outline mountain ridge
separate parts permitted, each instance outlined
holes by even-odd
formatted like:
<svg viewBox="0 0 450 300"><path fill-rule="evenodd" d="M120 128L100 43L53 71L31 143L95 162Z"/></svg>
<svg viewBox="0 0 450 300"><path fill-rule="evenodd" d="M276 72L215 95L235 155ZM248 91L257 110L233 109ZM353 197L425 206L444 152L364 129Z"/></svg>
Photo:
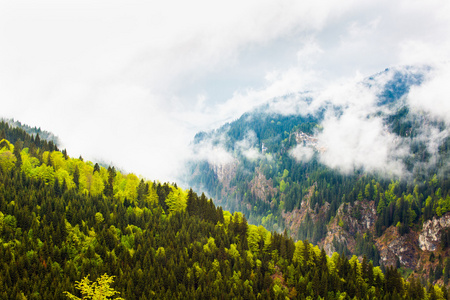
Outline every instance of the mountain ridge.
<svg viewBox="0 0 450 300"><path fill-rule="evenodd" d="M401 236L411 231L418 232L423 222L446 213L450 198L448 172L450 138L446 123L411 106L408 101L409 93L423 84L433 70L427 66L387 69L352 86L346 93L355 92L347 102L338 93L336 102L328 92L321 94L307 93L293 99L286 97L277 98L252 112L245 113L239 119L211 132L198 134L193 144L194 152L209 147L211 153L223 151L229 155L228 159L221 162L198 158L190 163L188 172L189 184L212 195L226 209L243 212L252 224L261 224L275 231L282 231L285 227L294 238L311 240L331 249L336 249L332 241L323 244L327 231L342 205L373 201L376 213L370 231L379 237L392 226L398 230ZM273 102L280 108L283 100L286 105L305 108L300 114L280 114L280 110L273 110ZM377 251L365 250L370 258L379 257L379 263L384 264ZM370 248L378 249L381 245L369 240ZM320 222L309 216L322 214ZM348 147L349 153L343 153L339 147ZM363 155L353 151L359 148L363 150ZM349 120L361 127L349 126ZM311 188L315 188L313 194L308 196ZM411 269L412 264L403 264L407 268Z"/></svg>

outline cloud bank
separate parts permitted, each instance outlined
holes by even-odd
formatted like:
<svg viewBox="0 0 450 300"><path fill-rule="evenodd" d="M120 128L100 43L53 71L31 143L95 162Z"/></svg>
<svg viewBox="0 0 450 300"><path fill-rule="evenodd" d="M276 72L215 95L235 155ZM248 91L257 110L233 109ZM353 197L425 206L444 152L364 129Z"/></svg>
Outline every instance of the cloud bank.
<svg viewBox="0 0 450 300"><path fill-rule="evenodd" d="M413 87L409 93L408 100L409 105L414 109L421 110L435 118L444 122L448 125L450 125L450 85L448 84L450 81L450 61L436 66L433 72L429 73L425 81L422 85Z"/></svg>
<svg viewBox="0 0 450 300"><path fill-rule="evenodd" d="M351 110L346 110L342 116L328 118L322 123L323 131L316 136L326 149L320 156L320 161L329 167L337 169L345 173L351 173L356 169L364 169L365 171L400 176L403 172L403 166L401 162L401 158L408 153L408 149L403 146L397 136L388 132L380 118L369 118L365 115Z"/></svg>
<svg viewBox="0 0 450 300"><path fill-rule="evenodd" d="M327 108L324 118L320 123L321 129L316 132L315 137L321 150L318 154L319 161L330 167L345 173L350 173L362 169L368 172L374 172L387 176L409 177L411 173L406 168L404 161L415 156L411 152L411 145L419 143L424 145L429 156L426 162L419 162L417 166L426 169L434 165L439 158L439 146L450 136L448 103L450 103L448 87L445 83L449 81L448 64L444 63L439 66L429 67L397 67L379 74L370 80L362 80L358 77L343 83L332 85L322 91L312 94L308 102L303 101L304 112L313 114L323 108ZM402 107L407 107L411 113L407 120L416 124L414 138L397 136L387 122L389 116L396 115ZM419 83L416 79L424 76L424 81L420 84L412 84L399 99L391 104L380 105L380 95L393 85L398 90L405 89L402 83ZM313 147L298 145L289 153L298 161L308 161L312 158ZM286 101L287 107L285 111L288 115L292 111L290 101ZM279 112L282 105L278 102L276 111ZM439 122L443 122L447 127L442 127Z"/></svg>
<svg viewBox="0 0 450 300"><path fill-rule="evenodd" d="M350 117L353 111L361 109L372 98L351 97L342 86L356 78L364 78L391 66L415 64L439 65L443 61L449 61L450 37L449 2L444 0L422 1L327 1L231 1L216 3L200 0L187 2L170 0L163 2L128 1L126 5L115 1L86 2L82 1L17 1L0 3L0 112L2 117L12 118L56 133L71 156L83 155L87 159L110 161L123 169L164 181L174 181L184 160L190 157L189 144L196 132L213 129L237 118L243 113L265 103L286 114L315 112L324 103L343 103L352 109L340 117L331 115L326 123L343 129L355 125L369 130L372 125L371 138L381 141L373 156L390 164L392 150L381 147L382 142L390 143L391 137L383 133L375 119L365 120L362 113ZM428 80L424 87L411 90L411 105L442 119L447 118L448 104L442 96L447 70ZM283 109L283 102L274 105L270 99L286 97L294 105ZM300 102L307 93L312 93L317 102ZM207 157L222 160L221 149L216 149L218 153ZM323 136L337 134L324 127ZM257 157L257 153L249 148L248 157ZM349 139L348 144L358 147L359 142ZM363 159L359 158L354 163L357 167ZM434 109L438 105L443 105L441 110Z"/></svg>

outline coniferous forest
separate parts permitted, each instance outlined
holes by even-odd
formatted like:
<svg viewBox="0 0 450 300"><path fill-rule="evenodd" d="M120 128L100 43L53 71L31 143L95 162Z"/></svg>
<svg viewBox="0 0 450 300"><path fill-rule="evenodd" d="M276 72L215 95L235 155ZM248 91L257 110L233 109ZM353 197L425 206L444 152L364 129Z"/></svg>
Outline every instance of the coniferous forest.
<svg viewBox="0 0 450 300"><path fill-rule="evenodd" d="M383 270L365 257L361 262L356 256L350 257L337 253L327 257L324 251L305 240L295 241L287 235L268 231L262 226L249 225L241 213L231 214L214 205L212 200L191 190L184 190L174 184L147 181L132 174L123 174L113 167L105 167L68 156L66 150L61 150L54 144L2 122L0 128L0 299L68 299L66 292L81 297L75 283L86 277L93 281L105 274L113 278L112 288L124 299L389 299L449 299L447 288L422 284L419 278L404 280L396 268L390 267Z"/></svg>
<svg viewBox="0 0 450 300"><path fill-rule="evenodd" d="M328 254L333 251L361 256L365 255L376 265L393 265L396 258L391 258L389 263L386 252L383 260L381 252L387 238L394 232L400 237L421 233L424 224L429 221L450 217L450 181L449 176L450 140L447 123L411 107L407 102L408 90L423 83L424 75L423 70L409 71L386 70L367 79L361 83L368 86L376 84L378 77L392 72L392 78L383 84L376 98L375 114L383 124L383 132L394 137L394 143L400 143L404 151L396 160L399 172L374 170L364 164L352 166L350 171L338 165L326 164L327 145L318 138L324 129L323 122L328 111L335 109L338 116L344 108L331 108L325 105L313 113L286 114L274 112L269 103L244 114L240 118L211 131L198 133L193 142L193 151L200 151L204 145L213 145L228 152L232 158L225 162L202 160L193 160L188 163L187 180L191 186L207 191L225 210L242 212L251 224L262 225L267 229L280 232L287 228L288 235L299 240L308 240L314 244L328 246ZM450 272L443 265L449 265L447 235L442 231L436 233L437 239L443 241L433 255L440 256L439 263L431 267L418 264L419 260L430 255L426 250L419 255L411 254L408 259L400 260L399 265L407 272L423 275L432 281L440 277L447 286ZM349 225L369 222L366 228ZM303 157L295 154L297 150L309 154ZM274 99L271 103L284 103L282 99ZM365 155L362 160L369 161L373 158ZM315 101L304 96L303 102ZM366 136L366 132L362 131L360 136ZM397 260L401 254L396 251ZM335 238L329 238L331 232ZM374 115L367 115L368 120Z"/></svg>

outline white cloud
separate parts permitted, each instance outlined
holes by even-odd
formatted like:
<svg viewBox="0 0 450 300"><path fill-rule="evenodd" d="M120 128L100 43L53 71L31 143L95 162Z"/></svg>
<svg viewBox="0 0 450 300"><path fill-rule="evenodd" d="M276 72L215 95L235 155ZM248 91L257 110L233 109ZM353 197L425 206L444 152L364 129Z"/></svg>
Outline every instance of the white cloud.
<svg viewBox="0 0 450 300"><path fill-rule="evenodd" d="M400 158L407 153L401 146L395 135L388 133L383 124L381 118L368 118L366 114L348 109L341 117L329 117L322 123L323 131L317 137L322 145L326 149L320 156L320 160L325 164L346 173L350 173L357 169L363 168L365 171L374 172L379 172L383 174L400 175L403 173L403 167Z"/></svg>
<svg viewBox="0 0 450 300"><path fill-rule="evenodd" d="M251 130L252 131L248 131L243 139L237 142L236 141L235 147L238 151L242 153L248 160L253 161L258 159L262 159L264 157L263 155L256 146L257 139L256 134L255 132Z"/></svg>
<svg viewBox="0 0 450 300"><path fill-rule="evenodd" d="M306 162L310 160L313 156L314 155L314 151L313 148L304 146L302 145L297 145L296 147L292 148L289 152L290 155L299 162L303 161Z"/></svg>
<svg viewBox="0 0 450 300"><path fill-rule="evenodd" d="M213 109L218 112L219 116L223 116L224 120L230 120L254 108L265 104L274 105L272 100L277 97L294 94L305 89L315 76L312 72L299 72L295 69L291 69L286 72L272 72L266 76L268 83L266 87L258 90L254 89L250 89L242 93L239 92L234 94L233 97L224 103L222 103ZM293 107L278 107L280 114L286 109L290 110L292 113L297 112ZM299 99L294 96L294 100Z"/></svg>
<svg viewBox="0 0 450 300"><path fill-rule="evenodd" d="M219 126L238 117L243 113L274 98L289 95L290 102L280 101L272 108L287 114L313 112L323 103L331 101L361 108L374 100L362 91L356 97L341 90L346 78L363 77L397 64L448 60L449 46L449 4L445 1L358 1L354 0L334 1L229 1L221 3L201 0L187 2L171 0L162 2L129 1L125 4L114 1L39 1L0 2L0 94L1 114L57 133L70 154L112 161L127 170L142 174L152 179L173 180L184 158L188 157L188 145L195 132ZM443 118L445 114L422 102L428 91L414 90L410 102L420 108ZM305 95L298 92L325 90L312 105L297 102ZM221 150L210 147L207 155L212 161L216 155L219 161L228 159ZM430 91L444 83L431 79L427 85ZM432 100L446 111L448 103ZM373 136L385 141L390 139L374 132ZM441 99L436 91L434 99ZM258 153L249 151L250 157ZM364 127L363 117L358 117Z"/></svg>
<svg viewBox="0 0 450 300"><path fill-rule="evenodd" d="M434 66L434 70L431 71L423 84L412 88L408 96L408 102L412 108L423 111L430 114L434 117L450 125L450 64L449 62L445 63L442 63L438 66Z"/></svg>
<svg viewBox="0 0 450 300"><path fill-rule="evenodd" d="M234 159L233 155L226 150L225 143L226 137L223 133L221 135L208 138L202 139L199 143L191 145L190 150L188 157L190 160L197 161L206 161L210 164L214 166L221 166L226 165L232 163Z"/></svg>
<svg viewBox="0 0 450 300"><path fill-rule="evenodd" d="M293 96L276 102L276 112L291 112L293 105L295 101L304 113L316 114L324 108L328 108L321 125L322 130L317 131L314 137L318 139L317 149L321 150L318 154L319 160L326 165L345 173L350 173L357 169L388 175L407 176L402 160L409 155L409 141L389 132L383 120L384 116L396 113L397 106L378 106L378 95L384 90L384 86L391 80L396 72L401 72L406 75L411 76L424 70L419 68L394 68L389 71L377 75L369 82L359 74L352 78L344 78L320 91L310 93L297 98ZM290 151L290 155L298 161L309 161L313 156L314 150L309 146L298 145ZM445 134L435 132L431 127L427 132L423 132L420 136L429 137L424 141L432 153L439 143L433 144L438 134L440 135L439 142ZM306 96L310 97L308 101L304 100Z"/></svg>
<svg viewBox="0 0 450 300"><path fill-rule="evenodd" d="M297 53L297 59L299 63L303 66L310 66L314 65L319 57L324 53L324 51L313 37L310 37L310 38L306 40L305 44Z"/></svg>

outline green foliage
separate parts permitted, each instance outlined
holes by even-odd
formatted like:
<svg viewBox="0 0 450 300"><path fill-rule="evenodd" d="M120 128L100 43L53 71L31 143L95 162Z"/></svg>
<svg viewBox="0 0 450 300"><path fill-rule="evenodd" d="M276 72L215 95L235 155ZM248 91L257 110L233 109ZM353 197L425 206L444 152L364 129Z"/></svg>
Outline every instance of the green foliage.
<svg viewBox="0 0 450 300"><path fill-rule="evenodd" d="M0 232L1 232L4 226L4 215L0 210Z"/></svg>
<svg viewBox="0 0 450 300"><path fill-rule="evenodd" d="M8 172L15 166L17 159L15 155L13 153L14 146L8 141L4 139L0 141L0 167L1 167L3 171Z"/></svg>
<svg viewBox="0 0 450 300"><path fill-rule="evenodd" d="M270 232L266 230L263 226L248 225L247 234L248 245L251 251L255 253L259 253L264 250L262 249L267 249L267 245L266 244L270 239Z"/></svg>
<svg viewBox="0 0 450 300"><path fill-rule="evenodd" d="M280 183L280 192L284 192L285 190L289 185L289 183L287 183L283 180L281 180Z"/></svg>
<svg viewBox="0 0 450 300"><path fill-rule="evenodd" d="M166 199L165 202L167 205L171 213L176 212L180 212L185 210L187 203L186 205L187 197L187 193L180 188L171 187L172 191L168 194Z"/></svg>
<svg viewBox="0 0 450 300"><path fill-rule="evenodd" d="M450 154L450 138L440 141L439 152L431 155L423 141L416 137L422 125L431 126L444 135L447 125L416 114L403 107L392 113L384 116L387 130L405 139L405 144L410 142L410 154L405 156L404 165L411 176L396 177L382 176L372 172L366 172L361 168L351 173L343 174L322 164L319 157L321 149L315 148L313 135L320 131L321 116L284 116L266 112L264 108L245 114L237 120L211 132L197 134L193 143L200 146L202 141L210 141L214 144L222 144L236 159L229 169L224 168L226 180L221 181L215 172L216 168L206 161L190 163L189 184L206 189L210 195L220 199L226 210L244 212L251 224L262 225L269 230L279 231L291 225L293 213L308 201L316 216L304 220L292 233L299 239L307 239L315 243L323 240L327 231L326 224L335 217L339 207L344 203L365 202L376 207L377 214L376 235L381 236L389 226L399 225L398 229L402 235L408 233L411 228L420 228L423 222L437 216L439 217L450 211L450 179L446 174L446 168ZM249 131L255 134L251 147L261 150L261 157L255 160L249 160L238 146L246 139ZM315 153L310 160L298 162L292 156L292 150L299 145L314 148ZM386 94L379 97L392 100L393 95L402 94L402 88L394 84ZM375 252L369 247L363 246L364 254L373 257ZM352 215L357 219L363 217L361 210L355 210Z"/></svg>
<svg viewBox="0 0 450 300"><path fill-rule="evenodd" d="M98 278L96 282L92 282L88 279L89 275L83 278L82 280L75 283L75 287L80 291L84 298L77 297L68 292L64 292L69 299L78 300L84 299L101 300L111 299L111 298L120 293L116 291L109 286L113 283L114 276L108 276L106 273L99 278ZM117 297L116 300L124 298Z"/></svg>
<svg viewBox="0 0 450 300"><path fill-rule="evenodd" d="M285 233L270 232L261 226L248 225L243 213L226 213L203 194L199 196L191 190L186 193L174 185L146 182L133 175L124 175L112 168L94 170L94 164L67 156L53 155L54 149L48 149L44 159L38 154L46 152L37 147L34 151L22 152L40 162L22 169L26 160L24 155L22 166L0 171L0 297L7 299L45 299L60 298L65 292L76 297L78 289L85 296L95 295L101 286L108 286L105 296L112 297L112 290L127 299L218 299L222 298L269 299L296 295L311 299L349 297L358 299L367 293L372 300L376 297L366 291L377 290L376 298L390 297L395 291L402 299L410 294L410 286L397 276L396 269L384 274L378 269L336 253L329 259L322 250L306 241L294 241ZM33 171L43 166L53 169L53 179L45 180L40 176L32 176ZM94 175L98 173L105 187L98 195L92 187ZM101 279L104 273L115 276L114 291L110 287L112 277L104 275L104 281L90 282L87 275ZM57 173L65 170L69 176L60 181ZM30 146L31 139L24 139L24 146ZM73 286L79 278L85 278Z"/></svg>
<svg viewBox="0 0 450 300"><path fill-rule="evenodd" d="M211 254L215 252L217 248L215 241L213 237L209 237L211 238L208 238L208 242L203 246L203 251L208 254Z"/></svg>
<svg viewBox="0 0 450 300"><path fill-rule="evenodd" d="M7 228L13 231L16 229L17 225L17 220L15 216L10 215L6 215L3 219L3 227Z"/></svg>
<svg viewBox="0 0 450 300"><path fill-rule="evenodd" d="M99 224L103 223L104 219L104 218L102 214L103 213L97 212L95 215L96 224L97 223Z"/></svg>
<svg viewBox="0 0 450 300"><path fill-rule="evenodd" d="M226 249L226 251L232 258L237 259L239 258L240 254L238 250L237 249L237 245L235 244L231 244L229 249Z"/></svg>

